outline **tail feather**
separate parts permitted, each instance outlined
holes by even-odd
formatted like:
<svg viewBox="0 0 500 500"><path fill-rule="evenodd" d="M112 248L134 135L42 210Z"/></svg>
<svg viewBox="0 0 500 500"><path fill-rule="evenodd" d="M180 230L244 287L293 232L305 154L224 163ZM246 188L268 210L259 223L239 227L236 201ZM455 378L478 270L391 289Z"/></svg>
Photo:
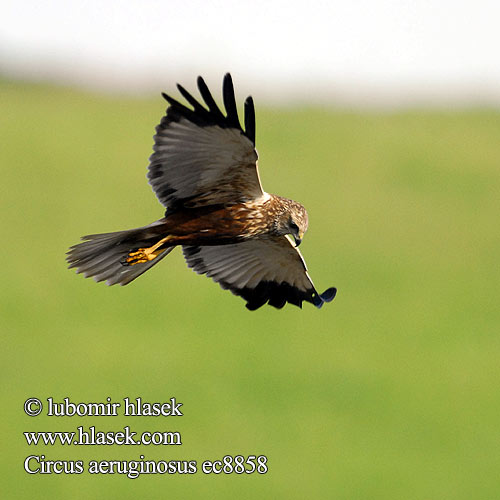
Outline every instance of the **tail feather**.
<svg viewBox="0 0 500 500"><path fill-rule="evenodd" d="M123 286L129 283L152 267L172 251L174 247L169 247L152 261L126 266L121 263L130 252L140 247L146 247L155 242L162 233L159 221L148 226L124 231L89 235L82 237L83 242L71 247L67 253L66 259L69 264L69 268L76 268L77 273L83 273L85 277L93 277L96 282L106 281L108 285L119 284Z"/></svg>

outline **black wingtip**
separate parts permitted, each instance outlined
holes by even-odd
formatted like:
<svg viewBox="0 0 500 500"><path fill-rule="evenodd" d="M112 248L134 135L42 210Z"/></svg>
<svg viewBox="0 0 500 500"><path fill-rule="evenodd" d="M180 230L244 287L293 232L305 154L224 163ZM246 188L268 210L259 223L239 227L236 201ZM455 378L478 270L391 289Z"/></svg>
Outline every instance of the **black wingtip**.
<svg viewBox="0 0 500 500"><path fill-rule="evenodd" d="M213 113L217 120L224 121L225 118L220 110L217 105L209 89L204 80L201 76L198 76L197 81L197 85L200 93L202 97L209 109L211 113Z"/></svg>
<svg viewBox="0 0 500 500"><path fill-rule="evenodd" d="M164 92L162 92L162 96L170 105L174 106L183 107L183 108L185 107L181 104L175 99L169 95Z"/></svg>
<svg viewBox="0 0 500 500"><path fill-rule="evenodd" d="M162 91L161 95L170 105L167 110L167 115L160 125L164 128L172 121L177 121L181 118L185 118L194 123L200 126L217 125L223 128L234 128L238 129L255 144L255 112L253 100L250 96L245 100L244 107L244 122L245 130L243 130L239 120L232 78L229 72L224 75L222 89L223 99L226 115L221 110L216 103L205 81L202 76L197 76L197 86L203 100L199 101L181 85L177 83L177 88L182 97L187 101L188 105L183 104L166 93Z"/></svg>
<svg viewBox="0 0 500 500"><path fill-rule="evenodd" d="M194 112L182 104L178 101L167 94L165 93L161 93L164 98L169 104L169 105L177 110L182 112L182 114L192 117L194 113Z"/></svg>
<svg viewBox="0 0 500 500"><path fill-rule="evenodd" d="M231 126L241 129L238 116L236 103L233 82L230 73L226 73L223 80L223 100L227 115L227 119Z"/></svg>
<svg viewBox="0 0 500 500"><path fill-rule="evenodd" d="M313 295L312 300L313 304L319 309L323 306L323 304L327 302L331 302L334 298L336 296L337 290L335 287L333 287L326 290L326 291L321 294L316 293Z"/></svg>
<svg viewBox="0 0 500 500"><path fill-rule="evenodd" d="M232 78L230 73L228 72L224 75L223 80L223 94L225 94L232 95L234 98L234 87Z"/></svg>
<svg viewBox="0 0 500 500"><path fill-rule="evenodd" d="M250 95L245 99L244 108L245 133L249 138L252 142L255 147L256 132L255 127L255 109L253 99Z"/></svg>
<svg viewBox="0 0 500 500"><path fill-rule="evenodd" d="M177 84L177 87L182 96L188 101L191 106L193 106L194 110L204 116L208 115L208 111L189 93L181 84Z"/></svg>
<svg viewBox="0 0 500 500"><path fill-rule="evenodd" d="M334 287L331 287L321 294L320 295L320 296L324 302L330 302L335 298L337 291L338 290Z"/></svg>
<svg viewBox="0 0 500 500"><path fill-rule="evenodd" d="M179 91L184 98L189 101L189 99L185 96L188 95L191 97L192 97L189 93L181 84L177 83L176 86Z"/></svg>

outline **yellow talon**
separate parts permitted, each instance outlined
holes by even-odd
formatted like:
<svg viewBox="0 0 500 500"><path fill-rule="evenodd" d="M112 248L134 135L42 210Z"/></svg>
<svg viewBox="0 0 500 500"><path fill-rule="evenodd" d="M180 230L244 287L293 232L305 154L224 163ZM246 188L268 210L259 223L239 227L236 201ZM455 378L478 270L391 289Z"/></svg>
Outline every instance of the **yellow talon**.
<svg viewBox="0 0 500 500"><path fill-rule="evenodd" d="M141 248L136 251L129 253L126 261L128 265L132 265L149 262L157 257L162 253L165 249L153 251L149 248Z"/></svg>
<svg viewBox="0 0 500 500"><path fill-rule="evenodd" d="M130 252L125 260L128 265L134 265L148 262L154 259L166 250L164 249L157 249L166 242L171 237L167 236L154 245L148 248L140 248L136 251Z"/></svg>

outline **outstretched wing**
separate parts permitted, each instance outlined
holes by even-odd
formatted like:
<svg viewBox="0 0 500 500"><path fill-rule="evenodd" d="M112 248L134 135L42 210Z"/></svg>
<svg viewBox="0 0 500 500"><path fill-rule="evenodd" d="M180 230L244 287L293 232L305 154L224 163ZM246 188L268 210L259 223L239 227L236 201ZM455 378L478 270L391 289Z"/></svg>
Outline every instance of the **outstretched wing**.
<svg viewBox="0 0 500 500"><path fill-rule="evenodd" d="M317 292L308 274L305 263L299 251L286 236L254 239L241 243L218 246L183 246L183 253L189 267L200 274L205 274L220 284L223 289L229 289L236 295L243 297L247 302L246 307L252 311L267 303L277 308L281 308L288 302L301 308L304 300L312 303L319 308L326 302L332 301L336 293L336 288L330 288L321 294Z"/></svg>
<svg viewBox="0 0 500 500"><path fill-rule="evenodd" d="M245 102L245 131L241 127L238 117L232 80L229 72L223 79L223 98L227 116L220 111L203 79L198 77L198 88L207 108L202 105L188 92L178 84L179 91L192 107L188 108L168 95L162 94L169 104L166 115L156 129L154 152L150 158L148 177L150 183L159 200L164 206L173 208L184 207L188 208L217 204L229 204L255 200L265 195L262 189L257 168L257 153L255 149L255 112L252 98L248 97Z"/></svg>

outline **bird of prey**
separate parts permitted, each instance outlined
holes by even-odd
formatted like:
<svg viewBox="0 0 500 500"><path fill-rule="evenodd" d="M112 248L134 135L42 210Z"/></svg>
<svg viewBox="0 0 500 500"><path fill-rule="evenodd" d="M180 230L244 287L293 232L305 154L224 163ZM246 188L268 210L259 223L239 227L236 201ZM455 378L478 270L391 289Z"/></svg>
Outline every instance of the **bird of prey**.
<svg viewBox="0 0 500 500"><path fill-rule="evenodd" d="M166 210L164 217L144 227L117 232L84 236L81 243L70 248L66 258L70 267L98 282L106 280L108 285L126 285L160 261L177 246L181 246L187 265L199 274L205 274L226 289L246 300L246 307L253 311L266 303L280 309L287 303L302 307L302 302L307 301L319 308L334 298L337 289L331 287L321 294L317 292L308 274L305 263L297 248L308 226L307 212L302 205L294 201L265 192L261 185L257 163L258 156L255 146L255 113L253 99L249 96L244 103L244 130L239 122L232 79L228 72L223 79L223 100L226 114L220 110L203 79L199 77L197 82L204 106L180 85L176 86L191 108L162 93L169 105L156 131L148 173L148 179L157 197Z"/></svg>

